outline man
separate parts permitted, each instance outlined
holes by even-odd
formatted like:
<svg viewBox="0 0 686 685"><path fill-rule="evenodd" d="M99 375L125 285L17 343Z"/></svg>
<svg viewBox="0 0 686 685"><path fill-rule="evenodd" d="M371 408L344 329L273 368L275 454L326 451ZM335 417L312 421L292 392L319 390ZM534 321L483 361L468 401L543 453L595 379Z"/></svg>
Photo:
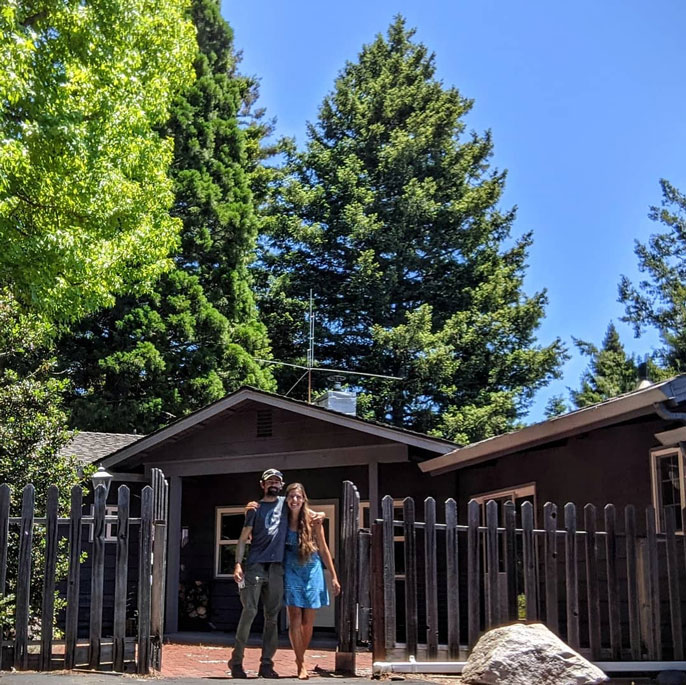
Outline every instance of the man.
<svg viewBox="0 0 686 685"><path fill-rule="evenodd" d="M288 523L288 517L285 505L285 498L278 496L284 485L283 474L276 469L267 469L262 475L260 484L264 494L257 508L249 507L236 549L236 560L233 577L239 588L241 603L243 608L236 633L234 647L229 664L232 678L247 678L243 663L244 653L260 598L263 606L264 622L261 659L258 676L266 678L279 678L273 667L273 659L278 643L278 628L277 621L283 598L283 561ZM250 551L244 569L243 564L245 546L250 541ZM324 516L321 512L315 519L320 522Z"/></svg>

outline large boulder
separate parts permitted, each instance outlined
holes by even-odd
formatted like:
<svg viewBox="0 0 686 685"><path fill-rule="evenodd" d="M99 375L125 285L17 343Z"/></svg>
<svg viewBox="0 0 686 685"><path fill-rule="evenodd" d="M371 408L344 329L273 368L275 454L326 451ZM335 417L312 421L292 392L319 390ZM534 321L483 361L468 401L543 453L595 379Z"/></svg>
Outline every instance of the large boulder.
<svg viewBox="0 0 686 685"><path fill-rule="evenodd" d="M524 624L518 623L490 630L481 637L474 648L462 672L462 682L473 685L595 685L610 680L602 671L573 650L542 624Z"/></svg>

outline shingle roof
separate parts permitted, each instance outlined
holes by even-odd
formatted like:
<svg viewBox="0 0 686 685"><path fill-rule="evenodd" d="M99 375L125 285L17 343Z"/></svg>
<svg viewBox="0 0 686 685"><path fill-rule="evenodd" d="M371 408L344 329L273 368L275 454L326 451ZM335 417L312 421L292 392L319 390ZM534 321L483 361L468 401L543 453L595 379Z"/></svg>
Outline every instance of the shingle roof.
<svg viewBox="0 0 686 685"><path fill-rule="evenodd" d="M124 446L116 453L103 459L103 466L110 468L168 439L179 435L186 431L202 426L205 421L246 401L252 401L285 409L364 432L371 433L436 453L442 454L456 447L456 443L403 428L340 413L305 402L248 386L244 386L236 391L220 399L141 438L140 444L133 446Z"/></svg>
<svg viewBox="0 0 686 685"><path fill-rule="evenodd" d="M89 432L79 432L72 439L59 453L65 456L74 456L84 463L91 463L108 455L144 437L143 435L135 434Z"/></svg>

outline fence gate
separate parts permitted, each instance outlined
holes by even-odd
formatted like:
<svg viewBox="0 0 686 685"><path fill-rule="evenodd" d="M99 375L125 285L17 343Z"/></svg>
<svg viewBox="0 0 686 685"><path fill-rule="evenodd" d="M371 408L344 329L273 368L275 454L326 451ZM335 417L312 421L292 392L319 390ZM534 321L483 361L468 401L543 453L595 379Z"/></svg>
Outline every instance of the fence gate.
<svg viewBox="0 0 686 685"><path fill-rule="evenodd" d="M83 668L146 673L161 668L167 524L168 486L160 469L152 469L151 484L132 494L128 485L118 487L116 506L107 502L107 488L99 484L95 490L91 510L83 513L83 490L77 485L71 490L68 516L60 516L60 494L54 485L47 490L44 507L36 512L36 493L31 483L22 492L20 516L11 516L11 491L8 485L0 486L0 663L1 669L40 670Z"/></svg>
<svg viewBox="0 0 686 685"><path fill-rule="evenodd" d="M515 621L540 621L583 655L610 671L612 662L646 662L667 664L663 668L684 668L684 636L686 613L686 535L676 534L674 517L665 512L661 533L656 531L655 509L650 505L638 517L636 508L630 505L620 512L610 503L599 513L591 503L579 510L570 502L561 509L549 502L543 508L542 528L536 526L533 503L527 502L516 508L512 502L468 502L466 521L458 523L457 503L450 498L439 507L433 498L427 498L417 513L414 500L406 497L401 506L387 495L382 501L382 518L371 522L369 531L359 527L359 496L354 485L344 482L341 550L342 593L339 632L342 670L354 668L355 644L371 642L375 661L465 660L482 632Z"/></svg>

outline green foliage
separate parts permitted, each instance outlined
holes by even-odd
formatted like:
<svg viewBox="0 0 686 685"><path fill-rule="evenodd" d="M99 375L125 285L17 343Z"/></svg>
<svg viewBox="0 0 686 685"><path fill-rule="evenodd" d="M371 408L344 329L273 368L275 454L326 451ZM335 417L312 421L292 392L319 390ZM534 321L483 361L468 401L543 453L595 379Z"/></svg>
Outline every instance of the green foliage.
<svg viewBox="0 0 686 685"><path fill-rule="evenodd" d="M7 292L0 292L0 482L11 486L11 515L20 516L23 487L31 482L36 490L36 511L38 516L45 514L45 495L50 484L59 487L61 516L67 515L71 486L80 483L82 476L76 459L65 457L60 453L72 435L67 429L67 418L61 404L65 381L53 375L54 363L44 345L46 334L35 322L19 312L19 308ZM39 624L45 544L45 533L37 526L34 541L31 592L32 626ZM7 571L7 592L13 595L16 589L16 573L18 557L18 535L15 526L11 531ZM57 578L66 578L66 557L62 555L58 559ZM13 603L0 606L0 617L13 610ZM55 607L59 609L64 604L58 600Z"/></svg>
<svg viewBox="0 0 686 685"><path fill-rule="evenodd" d="M537 345L534 333L543 315L547 297L543 291L527 297L522 288L530 234L515 238L510 233L516 213L498 209L506 174L490 168L491 134L465 133L464 117L473 105L454 88L446 88L435 76L434 58L398 17L383 36L363 48L356 62L347 64L320 108L318 120L309 126L306 148L300 152L290 146L284 176L276 187L259 266L260 306L269 331L276 360L303 361L306 337L303 312L311 289L318 305L317 356L322 365L403 377L404 381L359 381L366 393L359 401L369 417L463 441L483 438L514 427L536 391L556 375L564 350L559 339L544 347ZM280 371L279 384L283 391L295 380L290 371Z"/></svg>
<svg viewBox="0 0 686 685"><path fill-rule="evenodd" d="M173 185L166 175L173 147L152 128L166 120L171 94L190 81L194 47L193 28L184 16L184 0L97 0L85 3L74 0L6 0L0 10L0 236L0 288L8 289L23 308L46 316L50 320L74 320L100 306L112 304L114 294L151 283L167 265L166 258L178 232L178 222L169 216Z"/></svg>
<svg viewBox="0 0 686 685"><path fill-rule="evenodd" d="M663 346L657 356L662 375L669 375L686 371L686 196L663 178L661 185L663 198L661 207L652 207L649 215L652 220L660 223L667 229L663 232L652 235L647 243L636 242L635 251L638 258L639 270L646 276L635 285L624 275L619 286L620 301L625 305L625 321L631 323L637 337L648 328L654 328L660 335Z"/></svg>
<svg viewBox="0 0 686 685"><path fill-rule="evenodd" d="M171 213L183 223L179 248L173 254L175 268L154 283L153 292L143 296L119 296L114 307L88 317L60 342L60 357L76 390L69 399L72 425L90 430L146 433L224 396L244 383L270 389L271 378L252 357L268 357L269 347L265 328L258 320L246 263L252 258L258 224L251 185L262 183L261 139L270 129L250 109L256 97L255 82L238 74L231 29L221 17L216 0L193 0L191 10L199 47L194 63L196 80L174 100L170 119L162 129L174 142L174 159L170 170L175 196Z"/></svg>
<svg viewBox="0 0 686 685"><path fill-rule="evenodd" d="M556 395L549 398L544 411L545 417L547 419L553 418L569 412L570 409L562 395Z"/></svg>
<svg viewBox="0 0 686 685"><path fill-rule="evenodd" d="M575 344L582 354L590 359L589 367L584 373L581 379L581 386L579 390L570 392L572 401L577 408L588 406L636 389L640 379L639 364L635 358L627 355L618 333L614 325L610 322L601 349L591 343L575 339Z"/></svg>

